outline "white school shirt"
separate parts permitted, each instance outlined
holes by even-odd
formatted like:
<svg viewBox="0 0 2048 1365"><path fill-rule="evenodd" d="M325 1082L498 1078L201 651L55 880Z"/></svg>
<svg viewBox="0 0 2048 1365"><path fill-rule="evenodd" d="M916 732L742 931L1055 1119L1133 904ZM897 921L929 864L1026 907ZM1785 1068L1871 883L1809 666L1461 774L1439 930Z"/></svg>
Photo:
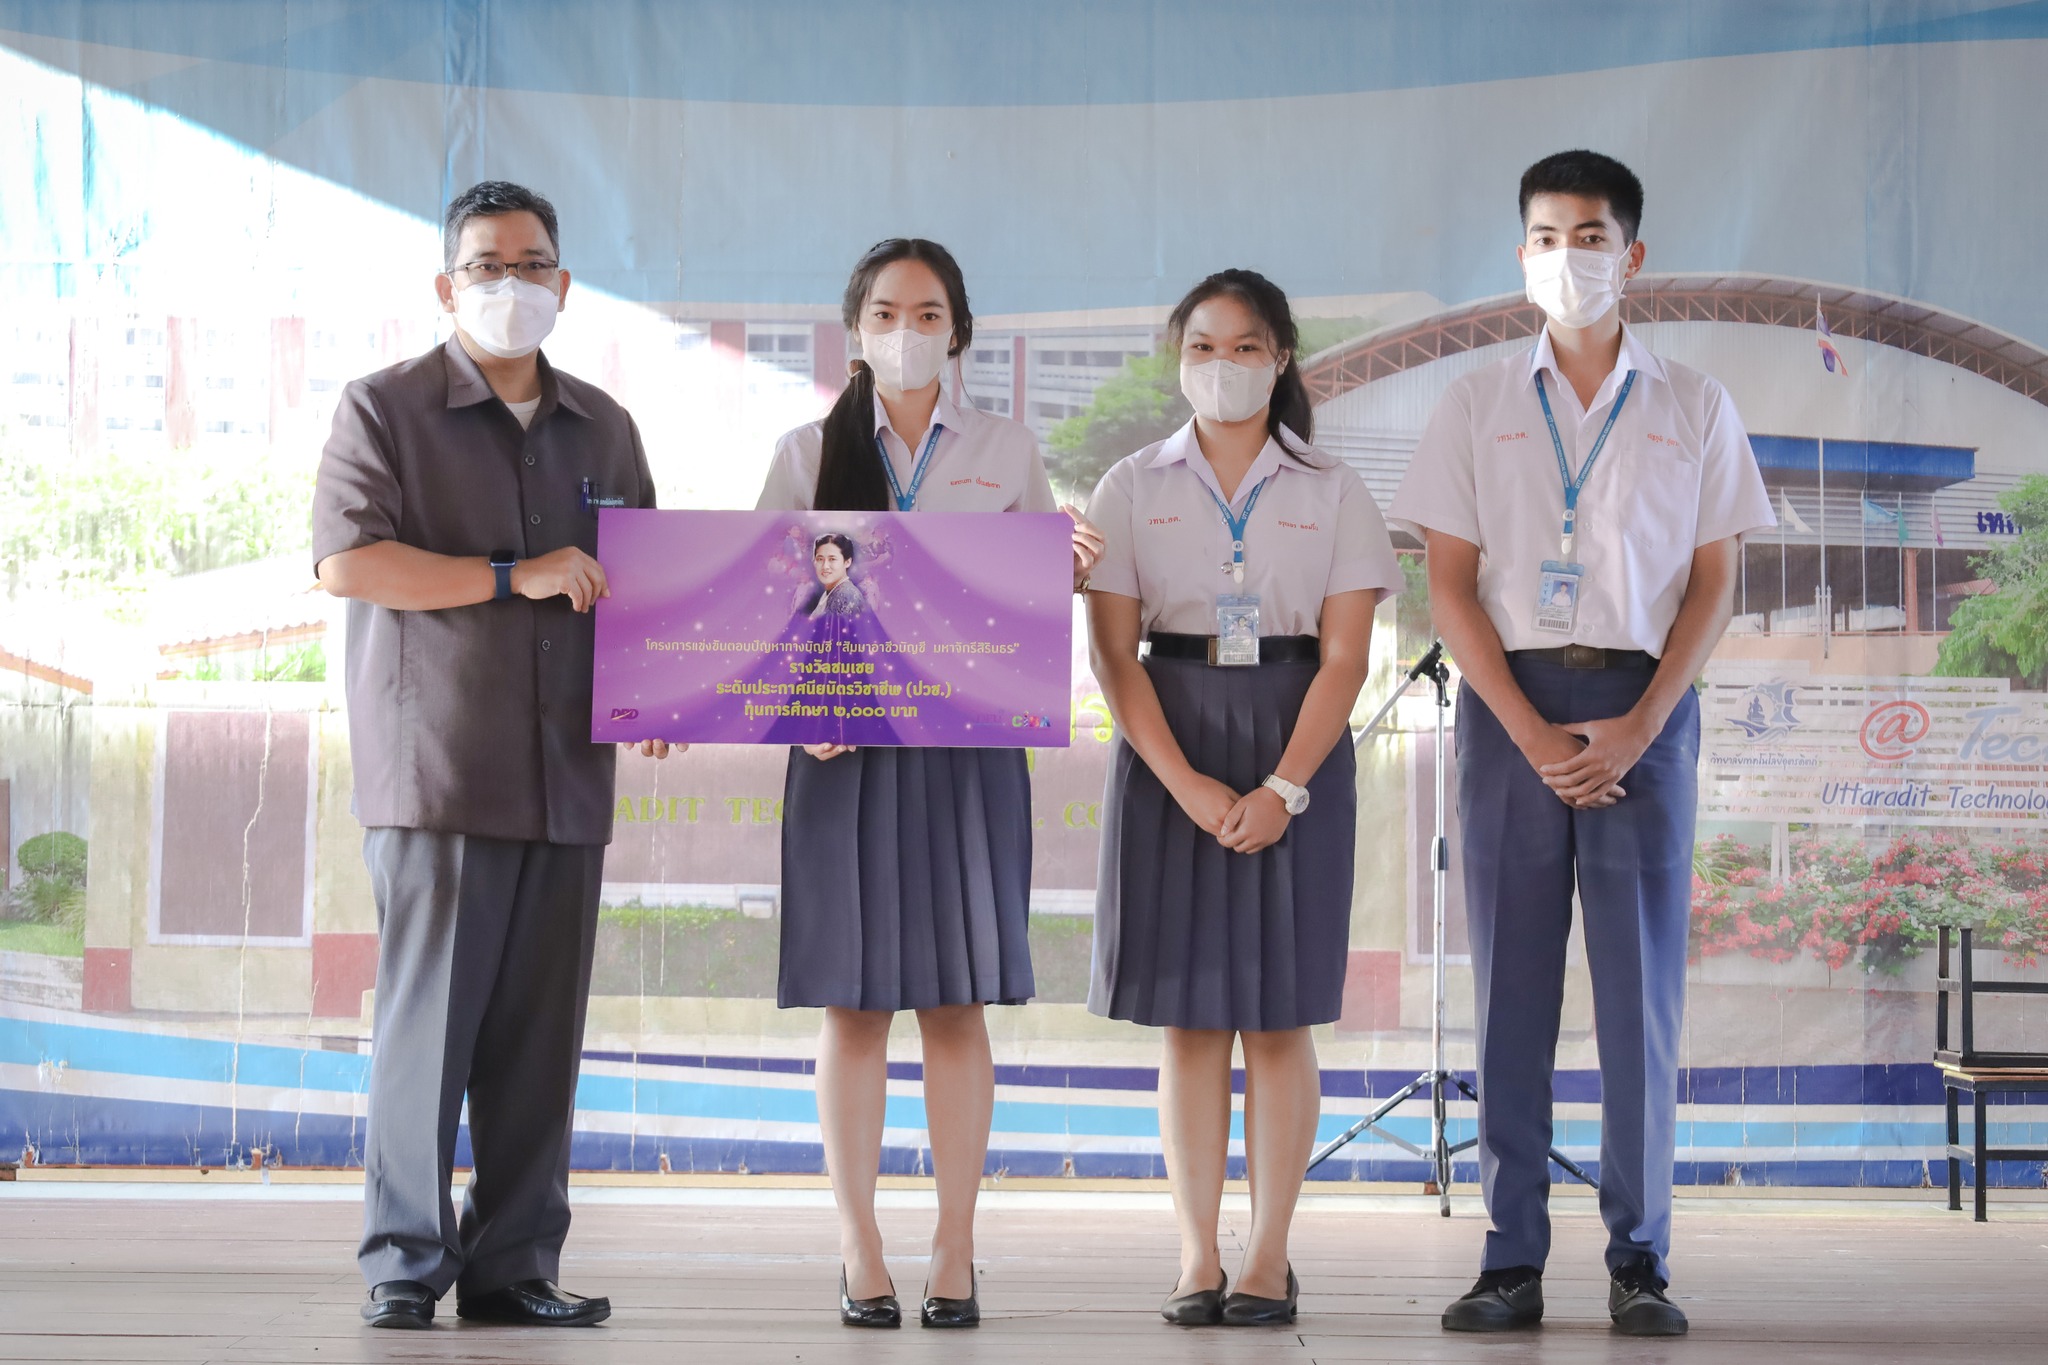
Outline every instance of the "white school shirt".
<svg viewBox="0 0 2048 1365"><path fill-rule="evenodd" d="M1476 543L1481 551L1477 596L1506 650L1545 649L1571 643L1662 654L1688 584L1693 553L1701 545L1777 524L1746 432L1726 389L1710 376L1655 356L1624 326L1617 364L1585 409L1557 364L1547 327L1535 348L1456 379L1437 404L1388 513L1393 524L1419 537L1430 528ZM1575 478L1629 370L1638 376L1578 502L1573 560L1584 566L1576 624L1569 634L1534 627L1541 564L1559 558L1564 490L1534 380L1542 372L1562 445Z"/></svg>
<svg viewBox="0 0 2048 1365"><path fill-rule="evenodd" d="M1270 437L1235 492L1234 515L1267 477L1245 530L1245 576L1241 589L1224 567L1232 560L1231 534L1215 499L1223 495L1214 470L1199 448L1193 420L1175 434L1120 461L1099 482L1086 513L1106 538L1105 552L1090 574L1090 589L1137 598L1144 630L1215 636L1219 593L1258 595L1260 635L1318 635L1322 601L1339 592L1373 590L1375 604L1402 587L1403 576L1378 507L1355 470L1286 432L1291 451Z"/></svg>
<svg viewBox="0 0 2048 1365"><path fill-rule="evenodd" d="M883 444L901 487L909 491L917 457L931 433L931 424L942 428L914 510L944 512L1058 511L1035 436L1022 423L953 402L942 388L929 425L912 450L892 428L879 397L874 400L874 431ZM756 510L808 511L813 508L822 452L823 420L791 430L779 439Z"/></svg>

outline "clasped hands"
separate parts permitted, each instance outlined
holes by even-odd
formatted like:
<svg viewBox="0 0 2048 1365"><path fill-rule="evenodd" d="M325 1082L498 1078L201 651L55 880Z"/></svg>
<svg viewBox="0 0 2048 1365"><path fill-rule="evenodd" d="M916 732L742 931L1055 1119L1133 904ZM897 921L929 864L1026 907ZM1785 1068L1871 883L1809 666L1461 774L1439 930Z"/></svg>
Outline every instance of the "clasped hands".
<svg viewBox="0 0 2048 1365"><path fill-rule="evenodd" d="M1246 854L1256 853L1280 840L1292 818L1279 794L1263 786L1241 796L1223 782L1191 771L1168 790L1192 821L1227 849Z"/></svg>
<svg viewBox="0 0 2048 1365"><path fill-rule="evenodd" d="M1544 783L1565 803L1579 809L1600 809L1613 805L1627 794L1620 781L1654 741L1657 731L1649 720L1632 712L1621 716L1590 721L1547 724L1519 747Z"/></svg>

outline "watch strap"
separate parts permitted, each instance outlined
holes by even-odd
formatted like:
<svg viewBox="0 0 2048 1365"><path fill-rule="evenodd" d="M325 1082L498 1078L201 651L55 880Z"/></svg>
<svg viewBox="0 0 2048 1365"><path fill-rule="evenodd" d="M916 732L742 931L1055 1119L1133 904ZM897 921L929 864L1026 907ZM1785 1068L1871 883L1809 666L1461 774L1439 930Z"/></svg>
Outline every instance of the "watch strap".
<svg viewBox="0 0 2048 1365"><path fill-rule="evenodd" d="M511 580L512 570L517 561L513 552L507 551L492 552L489 561L495 576L494 600L508 600L513 596Z"/></svg>
<svg viewBox="0 0 2048 1365"><path fill-rule="evenodd" d="M1264 779L1261 785L1274 791L1280 796L1290 815L1300 814L1307 808L1309 795L1308 790L1281 777L1277 774L1271 774Z"/></svg>

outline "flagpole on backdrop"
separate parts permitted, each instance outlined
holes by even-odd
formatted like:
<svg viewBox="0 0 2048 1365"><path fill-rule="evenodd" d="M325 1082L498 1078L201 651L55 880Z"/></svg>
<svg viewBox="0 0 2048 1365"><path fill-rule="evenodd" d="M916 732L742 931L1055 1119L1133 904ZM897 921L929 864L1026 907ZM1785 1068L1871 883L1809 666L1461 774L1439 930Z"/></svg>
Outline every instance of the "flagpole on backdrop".
<svg viewBox="0 0 2048 1365"><path fill-rule="evenodd" d="M1867 474L1866 469L1866 485L1859 499L1859 515L1857 519L1859 538L1860 595L1867 630L1869 609L1868 592L1868 546L1867 542L1868 516L1861 504L1868 503Z"/></svg>
<svg viewBox="0 0 2048 1365"><path fill-rule="evenodd" d="M1816 598L1816 625L1819 632L1824 658L1828 657L1828 635L1832 628L1832 605L1828 587L1825 486L1825 438L1816 438L1817 452L1817 471L1819 490L1819 577Z"/></svg>
<svg viewBox="0 0 2048 1365"><path fill-rule="evenodd" d="M1791 507L1788 494L1782 488L1780 494L1786 515L1779 519L1780 537L1781 582L1780 610L1781 614L1789 608L1789 597L1788 576L1786 560L1786 533L1789 520Z"/></svg>
<svg viewBox="0 0 2048 1365"><path fill-rule="evenodd" d="M1897 527L1898 557L1897 581L1902 615L1900 630L1903 635L1906 610L1904 597L1906 588L1905 559L1907 532L1902 489L1895 493Z"/></svg>

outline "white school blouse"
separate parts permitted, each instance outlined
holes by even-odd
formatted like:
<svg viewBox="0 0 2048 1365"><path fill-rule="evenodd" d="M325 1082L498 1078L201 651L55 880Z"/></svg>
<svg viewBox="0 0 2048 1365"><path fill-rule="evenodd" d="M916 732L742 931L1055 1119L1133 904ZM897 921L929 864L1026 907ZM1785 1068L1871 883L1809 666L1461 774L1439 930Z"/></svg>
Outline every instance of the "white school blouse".
<svg viewBox="0 0 2048 1365"><path fill-rule="evenodd" d="M930 423L912 450L892 428L879 397L874 400L874 427L902 487L909 489L916 460L935 424L942 428L914 510L942 512L1054 512L1058 509L1035 437L1023 423L955 403L942 389ZM791 430L779 439L756 510L807 511L813 509L823 444L823 420Z"/></svg>
<svg viewBox="0 0 2048 1365"><path fill-rule="evenodd" d="M1662 654L1689 581L1693 553L1707 543L1777 524L1745 430L1727 391L1712 377L1654 355L1624 326L1618 361L1587 409L1558 368L1547 327L1536 347L1454 380L1433 412L1389 513L1393 523L1419 537L1432 528L1480 546L1479 599L1506 650L1553 648L1570 643ZM1638 376L1578 502L1573 559L1584 566L1576 626L1570 633L1536 630L1534 620L1541 563L1559 556L1564 487L1534 382L1541 372L1568 462L1576 476L1631 368Z"/></svg>
<svg viewBox="0 0 2048 1365"><path fill-rule="evenodd" d="M1089 503L1087 518L1103 532L1107 548L1090 575L1090 589L1137 598L1144 630L1214 636L1218 593L1238 593L1260 597L1260 635L1318 635L1322 600L1337 593L1371 589L1375 604L1400 589L1404 579L1379 510L1360 477L1348 465L1287 433L1289 450L1270 437L1240 484L1231 510L1239 513L1254 489L1270 476L1245 528L1245 580L1239 589L1227 569L1232 557L1230 532L1214 499L1223 495L1213 469L1201 452L1192 420L1173 435L1123 459L1102 478Z"/></svg>

